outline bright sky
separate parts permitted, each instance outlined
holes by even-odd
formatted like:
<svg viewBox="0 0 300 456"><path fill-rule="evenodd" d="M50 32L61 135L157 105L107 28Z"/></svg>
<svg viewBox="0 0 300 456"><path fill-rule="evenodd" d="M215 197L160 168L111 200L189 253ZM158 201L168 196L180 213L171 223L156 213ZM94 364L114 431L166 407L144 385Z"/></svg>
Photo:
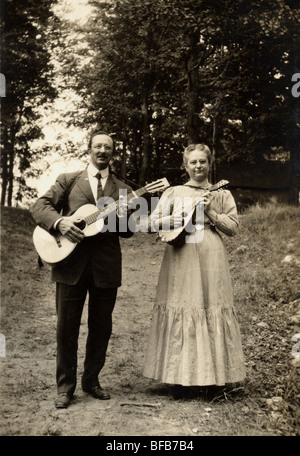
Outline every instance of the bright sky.
<svg viewBox="0 0 300 456"><path fill-rule="evenodd" d="M75 141L84 142L87 132L84 132L74 127L70 127L66 130L64 126L58 124L55 113L68 112L69 109L72 110L70 105L76 100L77 96L71 91L65 90L61 97L54 101L52 105L52 112L45 112L43 116L43 124L44 142L51 146L55 147L59 142L58 138L61 137ZM28 179L28 183L36 187L40 197L53 184L57 176L63 172L71 172L86 166L82 159L70 159L61 157L57 152L53 151L47 158L41 161L40 166L44 171L41 177L37 179ZM59 0L54 9L56 14L79 25L84 24L87 20L91 11L91 7L87 4L88 0ZM78 150L78 155L81 155L82 150Z"/></svg>
<svg viewBox="0 0 300 456"><path fill-rule="evenodd" d="M62 13L65 19L73 21L82 24L87 21L87 20L92 8L88 4L88 0L59 0L57 7L55 7L55 11L58 11Z"/></svg>

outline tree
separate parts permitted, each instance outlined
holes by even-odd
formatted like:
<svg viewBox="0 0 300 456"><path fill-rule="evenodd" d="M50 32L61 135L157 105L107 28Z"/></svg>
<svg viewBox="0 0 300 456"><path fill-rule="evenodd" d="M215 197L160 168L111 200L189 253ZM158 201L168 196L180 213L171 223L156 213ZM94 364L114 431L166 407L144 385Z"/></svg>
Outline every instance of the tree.
<svg viewBox="0 0 300 456"><path fill-rule="evenodd" d="M159 9L163 4L162 0L134 2L126 1L92 2L95 7L95 11L90 20L82 30L89 45L80 51L74 42L75 53L69 53L64 59L64 67L67 74L74 67L77 79L73 86L83 99L88 112L82 124L91 126L97 124L116 134L116 138L122 145L121 173L143 184L149 175L154 149L158 154L160 150L157 125L167 118L166 113L171 109L170 100L175 95L167 96L170 91L169 79L171 74L176 74L176 68L170 69L170 64L159 55L162 37L166 35L164 18L157 20ZM78 62L88 51L91 59L79 68Z"/></svg>
<svg viewBox="0 0 300 456"><path fill-rule="evenodd" d="M216 157L214 175L220 165L237 159L257 163L284 148L291 152L291 157L296 157L298 148L292 140L298 133L297 109L290 92L291 75L298 70L292 67L299 41L299 6L290 0L198 0L140 0L133 2L129 0L93 1L94 11L89 22L81 29L86 42L80 49L74 44L75 52L67 52L64 66L66 73L72 72L74 76L72 83L80 95L87 113L80 121L85 127L100 124L115 134L120 143L120 166L122 174L141 183L169 170L173 182L180 179L181 150L186 143L202 141L210 145Z"/></svg>
<svg viewBox="0 0 300 456"><path fill-rule="evenodd" d="M193 2L182 0L180 13L186 18L184 24L187 48L186 56L188 85L187 90L187 133L189 143L201 139L210 144L216 157L215 166L236 159L259 163L283 148L290 152L291 166L291 182L290 201L297 205L299 196L299 106L291 96L290 89L290 79L292 74L299 70L300 36L300 6L290 1L281 0L273 1L265 0L237 1Z"/></svg>
<svg viewBox="0 0 300 456"><path fill-rule="evenodd" d="M21 175L18 182L26 190L26 184L24 180L24 170L30 167L31 156L28 145L30 141L40 137L41 132L36 123L39 115L37 107L55 96L55 92L51 84L51 66L49 62L50 56L47 47L47 28L49 21L53 16L51 9L56 0L5 0L1 22L2 31L1 38L2 59L1 72L6 76L6 97L1 99L1 126L2 142L1 146L2 186L1 204L11 205L15 178L14 173L15 165L18 165Z"/></svg>

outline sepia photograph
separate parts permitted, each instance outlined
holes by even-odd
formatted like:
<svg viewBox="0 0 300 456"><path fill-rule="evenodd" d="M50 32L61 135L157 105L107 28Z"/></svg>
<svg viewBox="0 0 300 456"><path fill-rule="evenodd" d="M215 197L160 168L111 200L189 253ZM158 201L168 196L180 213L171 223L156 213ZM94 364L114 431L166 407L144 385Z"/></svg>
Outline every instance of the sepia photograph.
<svg viewBox="0 0 300 456"><path fill-rule="evenodd" d="M300 0L1 0L1 65L0 72L1 120L1 257L0 348L0 438L17 437L69 437L97 437L98 450L146 454L179 451L199 454L206 437L298 437L300 431Z"/></svg>

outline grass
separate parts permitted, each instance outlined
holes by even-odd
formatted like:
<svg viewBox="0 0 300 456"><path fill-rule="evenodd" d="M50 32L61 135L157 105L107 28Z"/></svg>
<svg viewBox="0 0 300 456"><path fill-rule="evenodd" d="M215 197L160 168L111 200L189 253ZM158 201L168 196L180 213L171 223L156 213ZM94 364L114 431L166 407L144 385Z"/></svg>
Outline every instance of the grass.
<svg viewBox="0 0 300 456"><path fill-rule="evenodd" d="M264 207L257 205L248 209L240 218L240 232L234 239L225 239L233 266L232 271L236 305L239 314L249 372L249 387L261 392L265 396L282 396L288 398L290 405L282 404L281 411L295 425L299 425L299 380L299 372L291 366L292 335L300 330L289 325L289 319L293 311L291 303L300 292L299 278L300 274L300 209L295 207L268 205ZM283 423L277 418L276 425L279 430ZM289 262L284 261L288 254L290 258Z"/></svg>
<svg viewBox="0 0 300 456"><path fill-rule="evenodd" d="M234 239L225 239L233 264L233 281L235 285L236 296L239 302L247 302L253 308L259 309L263 305L267 305L272 301L290 301L299 291L299 287L297 271L297 265L293 262L287 265L282 262L288 253L294 255L295 261L300 259L300 209L288 206L268 206L262 207L257 205L252 207L240 217L240 231Z"/></svg>

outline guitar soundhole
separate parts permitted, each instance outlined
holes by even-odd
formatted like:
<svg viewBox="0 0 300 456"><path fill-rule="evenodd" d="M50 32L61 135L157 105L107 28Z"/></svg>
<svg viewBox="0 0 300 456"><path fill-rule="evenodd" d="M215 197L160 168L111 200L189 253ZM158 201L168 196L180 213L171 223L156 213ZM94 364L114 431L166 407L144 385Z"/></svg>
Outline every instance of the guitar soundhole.
<svg viewBox="0 0 300 456"><path fill-rule="evenodd" d="M75 223L74 223L79 229L83 230L86 226L86 222L83 220L80 221Z"/></svg>

